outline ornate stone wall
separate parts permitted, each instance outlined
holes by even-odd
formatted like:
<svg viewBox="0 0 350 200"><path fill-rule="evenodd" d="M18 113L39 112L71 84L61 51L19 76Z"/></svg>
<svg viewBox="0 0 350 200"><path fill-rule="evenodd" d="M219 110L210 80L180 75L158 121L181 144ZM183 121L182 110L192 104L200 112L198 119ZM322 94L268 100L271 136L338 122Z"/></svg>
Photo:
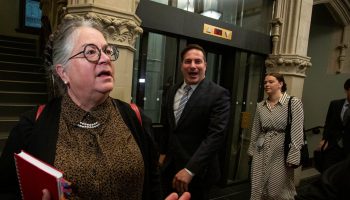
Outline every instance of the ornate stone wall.
<svg viewBox="0 0 350 200"><path fill-rule="evenodd" d="M133 48L135 44L136 39L142 32L142 28L133 21L129 19L124 19L106 15L96 13L92 12L88 12L88 13L82 15L72 14L68 14L64 17L67 19L80 18L84 18L91 19L97 21L105 27L105 28L110 34L109 42L116 44L120 46L129 47Z"/></svg>

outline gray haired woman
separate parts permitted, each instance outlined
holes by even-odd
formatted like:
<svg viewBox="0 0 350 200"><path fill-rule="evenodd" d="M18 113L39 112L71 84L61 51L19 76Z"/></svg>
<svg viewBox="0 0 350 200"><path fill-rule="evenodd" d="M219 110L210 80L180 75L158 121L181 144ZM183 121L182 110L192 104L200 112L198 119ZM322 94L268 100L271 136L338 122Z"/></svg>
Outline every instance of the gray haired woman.
<svg viewBox="0 0 350 200"><path fill-rule="evenodd" d="M60 96L49 101L36 120L37 108L22 115L19 122L12 130L2 153L0 163L0 199L20 199L20 191L16 175L13 154L23 150L64 172L64 178L72 183L71 187L72 191L69 199L96 199L151 200L160 199L160 184L157 163L158 158L149 132L151 124L149 119L141 112L142 125L128 103L109 97L115 83L115 65L114 61L118 59L119 52L114 45L108 44L103 29L99 24L89 20L81 19L70 19L62 22L58 30L54 35L52 47L52 65L49 71L53 74L54 78L60 89ZM45 194L51 192L46 190Z"/></svg>

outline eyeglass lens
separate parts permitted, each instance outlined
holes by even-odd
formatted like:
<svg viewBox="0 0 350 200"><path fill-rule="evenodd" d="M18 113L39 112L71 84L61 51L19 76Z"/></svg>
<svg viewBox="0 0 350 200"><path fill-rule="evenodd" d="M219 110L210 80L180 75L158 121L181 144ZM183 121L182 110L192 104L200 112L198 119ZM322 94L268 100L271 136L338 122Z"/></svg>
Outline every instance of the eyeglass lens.
<svg viewBox="0 0 350 200"><path fill-rule="evenodd" d="M87 60L93 62L97 62L100 58L101 54L101 50L95 45L93 44L89 44L85 46L84 51L84 55ZM119 51L116 48L115 46L109 44L102 48L102 51L109 57L111 61L116 61L119 55Z"/></svg>

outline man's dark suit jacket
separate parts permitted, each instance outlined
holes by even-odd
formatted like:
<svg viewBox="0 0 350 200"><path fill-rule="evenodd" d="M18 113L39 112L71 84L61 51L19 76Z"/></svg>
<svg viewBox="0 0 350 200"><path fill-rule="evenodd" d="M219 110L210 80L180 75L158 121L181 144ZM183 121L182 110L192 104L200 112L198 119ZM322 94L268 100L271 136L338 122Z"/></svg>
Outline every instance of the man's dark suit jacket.
<svg viewBox="0 0 350 200"><path fill-rule="evenodd" d="M340 115L345 101L345 99L341 99L337 100L332 100L329 106L325 123L323 137L325 139L328 141L330 146L336 145L339 139L342 135L343 127L342 120Z"/></svg>
<svg viewBox="0 0 350 200"><path fill-rule="evenodd" d="M176 126L173 105L176 92L183 83L180 83L169 89L163 105L162 122L164 126L164 131L161 138L160 150L162 154L166 154L166 159L164 165L166 167L172 166L176 173L185 167L196 175L192 182L193 185L194 179L200 178L201 183L210 184L217 182L220 176L220 170L218 152L224 145L226 128L229 121L230 105L229 91L210 81L204 79L197 87L190 97Z"/></svg>
<svg viewBox="0 0 350 200"><path fill-rule="evenodd" d="M349 131L345 131L346 129L343 124L341 117L341 113L343 106L345 102L345 99L335 100L331 101L327 114L325 125L324 129L323 138L328 141L328 145L327 150L323 153L324 157L322 163L322 171L326 170L326 169L335 164L345 159L345 155L349 153L350 143ZM339 146L338 143L342 139L342 147Z"/></svg>

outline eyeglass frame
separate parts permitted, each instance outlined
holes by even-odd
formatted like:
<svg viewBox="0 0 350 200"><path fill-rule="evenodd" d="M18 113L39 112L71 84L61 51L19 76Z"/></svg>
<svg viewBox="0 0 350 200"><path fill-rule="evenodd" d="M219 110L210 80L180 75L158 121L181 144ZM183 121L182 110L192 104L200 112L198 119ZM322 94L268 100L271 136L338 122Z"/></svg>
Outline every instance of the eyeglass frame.
<svg viewBox="0 0 350 200"><path fill-rule="evenodd" d="M68 61L75 58L85 58L88 62L95 63L96 65L101 58L101 52L105 53L110 59L110 61L116 61L119 57L119 51L116 46L112 44L108 44L106 45L101 49L96 45L92 43L90 43L85 45L83 50L75 54L69 58L68 58L67 62ZM89 60L85 54L85 51L87 47L91 46L95 47L98 51L98 59L95 61ZM112 47L115 51L115 53L116 54L112 54L112 56L108 56L108 55L105 51L108 46ZM84 57L76 57L77 55L82 54L83 52ZM113 56L114 55L115 59L112 59Z"/></svg>

